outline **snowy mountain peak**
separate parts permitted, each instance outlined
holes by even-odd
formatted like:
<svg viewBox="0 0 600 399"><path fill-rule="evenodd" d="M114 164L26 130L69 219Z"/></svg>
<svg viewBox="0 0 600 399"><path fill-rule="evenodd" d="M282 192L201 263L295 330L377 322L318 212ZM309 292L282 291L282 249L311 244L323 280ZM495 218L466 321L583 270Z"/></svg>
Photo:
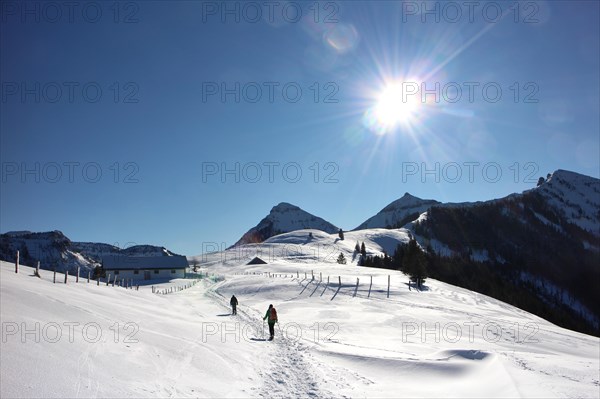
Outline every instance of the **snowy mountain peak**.
<svg viewBox="0 0 600 399"><path fill-rule="evenodd" d="M580 174L576 172L561 169L557 169L556 171L552 173L550 179L554 178L566 180L582 180L580 179L589 180L599 180L592 177Z"/></svg>
<svg viewBox="0 0 600 399"><path fill-rule="evenodd" d="M407 193L405 193L402 197L394 201L388 205L379 212L387 212L415 207L418 207L424 204L432 205L438 203L438 201L432 200L425 200Z"/></svg>
<svg viewBox="0 0 600 399"><path fill-rule="evenodd" d="M553 173L541 185L530 191L538 193L569 222L574 224L598 236L600 232L598 229L600 222L600 179L584 175L569 171L559 169Z"/></svg>
<svg viewBox="0 0 600 399"><path fill-rule="evenodd" d="M294 205L284 202L282 202L273 207L268 215L260 221L258 225L248 230L234 246L252 243L259 243L273 236L280 234L303 229L315 229L330 233L338 232L339 228L321 218L311 214Z"/></svg>
<svg viewBox="0 0 600 399"><path fill-rule="evenodd" d="M272 208L270 212L271 213L295 211L303 211L299 207L289 203L285 202L282 202Z"/></svg>
<svg viewBox="0 0 600 399"><path fill-rule="evenodd" d="M355 230L369 229L374 228L399 228L417 218L420 213L424 212L432 206L440 203L434 200L421 199L406 192L402 197L392 202L385 207L378 213L361 224Z"/></svg>

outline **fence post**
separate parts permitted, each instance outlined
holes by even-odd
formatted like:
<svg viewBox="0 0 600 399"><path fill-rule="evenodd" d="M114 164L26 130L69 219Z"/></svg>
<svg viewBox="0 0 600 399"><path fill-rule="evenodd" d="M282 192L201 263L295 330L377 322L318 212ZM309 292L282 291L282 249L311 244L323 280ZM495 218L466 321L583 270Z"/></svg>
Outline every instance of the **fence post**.
<svg viewBox="0 0 600 399"><path fill-rule="evenodd" d="M101 285L100 284L100 278L101 280L100 276L98 276L97 281L97 286Z"/></svg>
<svg viewBox="0 0 600 399"><path fill-rule="evenodd" d="M320 276L319 280L321 283L322 279L322 272L319 272L319 276Z"/></svg>
<svg viewBox="0 0 600 399"><path fill-rule="evenodd" d="M20 253L17 249L16 255L15 268L15 273L18 273L19 261Z"/></svg>
<svg viewBox="0 0 600 399"><path fill-rule="evenodd" d="M313 281L314 279L314 270L311 270L311 275Z"/></svg>
<svg viewBox="0 0 600 399"><path fill-rule="evenodd" d="M305 280L307 277L307 273L305 271Z"/></svg>
<svg viewBox="0 0 600 399"><path fill-rule="evenodd" d="M359 279L357 276L357 281L354 294L353 297L355 297L356 296L359 284Z"/></svg>
<svg viewBox="0 0 600 399"><path fill-rule="evenodd" d="M80 275L80 266L77 267L76 283L78 283Z"/></svg>
<svg viewBox="0 0 600 399"><path fill-rule="evenodd" d="M339 285L341 288L341 276L338 276L339 281Z"/></svg>
<svg viewBox="0 0 600 399"><path fill-rule="evenodd" d="M53 275L53 283L56 283L56 267L54 267L53 272L54 272Z"/></svg>
<svg viewBox="0 0 600 399"><path fill-rule="evenodd" d="M109 286L111 275L109 272L108 277L106 282L106 286Z"/></svg>
<svg viewBox="0 0 600 399"><path fill-rule="evenodd" d="M390 288L390 275L388 275L388 281L387 294L387 298L389 298Z"/></svg>
<svg viewBox="0 0 600 399"><path fill-rule="evenodd" d="M68 268L65 272L65 275L64 284L67 284L68 278Z"/></svg>
<svg viewBox="0 0 600 399"><path fill-rule="evenodd" d="M299 272L297 270L297 278L299 278Z"/></svg>
<svg viewBox="0 0 600 399"><path fill-rule="evenodd" d="M90 281L91 272L92 271L88 270L87 281L88 284Z"/></svg>
<svg viewBox="0 0 600 399"><path fill-rule="evenodd" d="M372 282L373 278L371 274L370 279L370 283L368 295L368 298L370 298L370 295L372 286Z"/></svg>
<svg viewBox="0 0 600 399"><path fill-rule="evenodd" d="M37 277L40 277L39 268L40 270L40 261L37 261L36 267L36 271L35 273Z"/></svg>

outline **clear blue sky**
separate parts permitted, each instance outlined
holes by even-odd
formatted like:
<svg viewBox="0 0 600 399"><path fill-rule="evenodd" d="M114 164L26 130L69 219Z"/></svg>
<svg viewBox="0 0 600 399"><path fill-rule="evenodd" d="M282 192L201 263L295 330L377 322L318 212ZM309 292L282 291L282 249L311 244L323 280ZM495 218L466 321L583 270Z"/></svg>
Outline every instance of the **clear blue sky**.
<svg viewBox="0 0 600 399"><path fill-rule="evenodd" d="M534 187L538 177L560 168L599 177L599 36L599 3L595 1L521 2L519 9L507 9L513 2L477 2L472 10L460 2L420 2L290 2L270 3L163 1L77 3L72 10L59 1L58 8L42 2L1 3L1 159L0 230L62 231L73 240L105 242L123 246L133 243L163 245L179 254L200 254L203 243L216 242L229 246L280 202L289 202L346 229L352 229L406 192L421 197L454 202L492 199ZM430 92L424 99L409 92L423 83ZM404 98L390 88L402 87ZM222 168L234 171L221 176ZM433 170L422 177L423 168Z"/></svg>

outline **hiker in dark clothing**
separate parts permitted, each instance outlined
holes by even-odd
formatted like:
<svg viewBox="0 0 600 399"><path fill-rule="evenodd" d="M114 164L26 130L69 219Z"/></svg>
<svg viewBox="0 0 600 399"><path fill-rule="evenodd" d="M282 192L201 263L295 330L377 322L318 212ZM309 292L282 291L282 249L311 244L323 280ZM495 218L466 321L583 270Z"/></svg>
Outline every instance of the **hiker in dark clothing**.
<svg viewBox="0 0 600 399"><path fill-rule="evenodd" d="M232 315L236 315L237 313L236 306L237 308L238 302L238 301L234 294L232 296L230 302L231 307L232 305Z"/></svg>
<svg viewBox="0 0 600 399"><path fill-rule="evenodd" d="M270 336L269 340L273 340L274 336L274 326L277 321L278 321L277 317L277 313L275 309L271 303L264 317L263 316L263 320L268 319L268 321Z"/></svg>

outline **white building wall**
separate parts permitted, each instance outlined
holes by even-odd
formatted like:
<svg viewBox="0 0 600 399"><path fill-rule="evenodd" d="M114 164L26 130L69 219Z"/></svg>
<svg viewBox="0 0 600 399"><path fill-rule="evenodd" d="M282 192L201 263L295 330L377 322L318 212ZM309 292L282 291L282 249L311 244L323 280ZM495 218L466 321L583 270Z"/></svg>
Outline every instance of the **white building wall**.
<svg viewBox="0 0 600 399"><path fill-rule="evenodd" d="M168 279L185 278L185 269L158 269L156 270L149 270L149 280L158 279ZM135 281L140 281L145 280L145 270L139 270L137 275L134 270L119 270L119 273L116 275L118 279L132 279ZM114 278L115 274L115 270L106 270L106 276L107 278L110 272L111 277L111 282ZM172 270L176 270L173 274Z"/></svg>

